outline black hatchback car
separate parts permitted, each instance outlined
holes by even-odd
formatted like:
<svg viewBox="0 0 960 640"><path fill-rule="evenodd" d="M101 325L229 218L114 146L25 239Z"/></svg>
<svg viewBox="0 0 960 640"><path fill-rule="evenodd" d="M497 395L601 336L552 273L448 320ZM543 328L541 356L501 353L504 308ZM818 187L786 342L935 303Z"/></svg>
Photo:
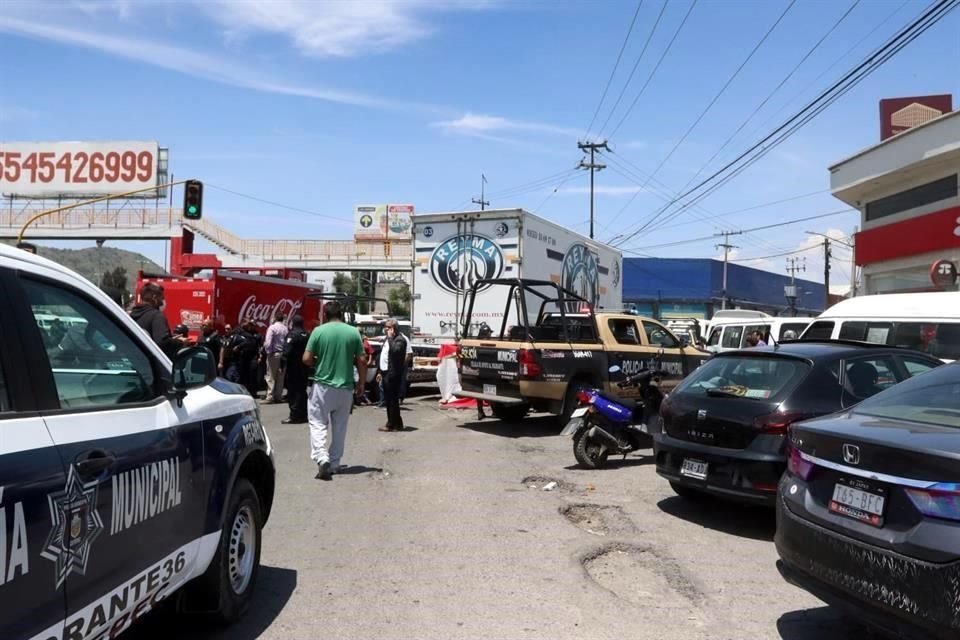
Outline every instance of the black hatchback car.
<svg viewBox="0 0 960 640"><path fill-rule="evenodd" d="M776 547L782 560L777 564L785 579L900 638L960 638L960 364L951 364L903 383L840 414L794 425L790 434L789 469L782 478L777 509Z"/></svg>
<svg viewBox="0 0 960 640"><path fill-rule="evenodd" d="M704 492L744 502L773 506L780 477L786 468L785 437L791 423L848 408L892 385L941 365L942 361L923 353L864 343L830 341L785 343L778 346L722 353L705 363L678 385L661 405L662 431L653 434L657 473L668 480L679 496L694 496Z"/></svg>

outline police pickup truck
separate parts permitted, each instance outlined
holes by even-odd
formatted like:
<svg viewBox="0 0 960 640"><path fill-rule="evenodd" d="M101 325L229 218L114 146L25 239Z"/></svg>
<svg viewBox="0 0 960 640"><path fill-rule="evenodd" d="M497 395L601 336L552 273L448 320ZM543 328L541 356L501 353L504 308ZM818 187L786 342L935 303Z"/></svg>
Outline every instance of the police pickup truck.
<svg viewBox="0 0 960 640"><path fill-rule="evenodd" d="M521 418L531 409L559 414L564 423L577 404L577 391L586 388L597 388L626 397L638 392L618 388L615 384L645 368L651 368L659 357L660 367L667 375L661 387L668 390L710 357L709 353L697 350L678 338L655 320L624 313L594 311L586 300L552 282L520 279L500 279L477 281L472 292L499 286L505 293L502 320L497 326L471 322L472 297L468 300L464 326L468 334L460 341L461 391L456 395L488 401L495 416L508 420Z"/></svg>
<svg viewBox="0 0 960 640"><path fill-rule="evenodd" d="M238 618L248 606L258 573L262 529L273 502L275 473L270 442L260 420L254 399L238 386L217 378L211 352L201 346L181 350L173 363L117 305L92 284L71 271L25 251L0 244L0 516L0 639L95 640L114 638L162 601L173 597L181 609L208 613L228 623Z"/></svg>

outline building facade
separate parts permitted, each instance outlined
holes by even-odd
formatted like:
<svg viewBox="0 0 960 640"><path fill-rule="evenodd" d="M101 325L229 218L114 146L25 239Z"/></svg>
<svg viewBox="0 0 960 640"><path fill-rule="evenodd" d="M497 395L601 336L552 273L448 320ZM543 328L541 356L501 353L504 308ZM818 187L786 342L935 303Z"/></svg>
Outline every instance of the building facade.
<svg viewBox="0 0 960 640"><path fill-rule="evenodd" d="M930 110L917 102L890 114L892 125L903 126L919 123L830 167L832 194L861 212L860 230L855 236L855 262L862 272L856 295L880 293L938 290L931 278L932 265L940 259L960 263L960 197L957 190L960 177L960 112L947 113L930 119Z"/></svg>
<svg viewBox="0 0 960 640"><path fill-rule="evenodd" d="M675 318L710 319L723 305L723 261L711 259L624 258L623 263L623 299L625 307L640 314L664 320ZM760 310L774 315L794 313L785 297L785 286L791 284L790 277L737 264L729 263L727 277L727 309L738 308ZM823 284L797 278L793 283L798 291L795 306L797 315L815 315L824 309L825 293Z"/></svg>

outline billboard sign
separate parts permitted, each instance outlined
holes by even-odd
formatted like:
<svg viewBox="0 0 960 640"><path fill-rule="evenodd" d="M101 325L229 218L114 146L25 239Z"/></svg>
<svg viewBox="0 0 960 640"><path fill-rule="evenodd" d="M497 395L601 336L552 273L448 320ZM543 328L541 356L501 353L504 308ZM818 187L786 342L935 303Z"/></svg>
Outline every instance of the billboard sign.
<svg viewBox="0 0 960 640"><path fill-rule="evenodd" d="M160 151L158 142L132 141L114 142L0 142L0 193L17 197L41 198L46 197L93 197L111 195L154 186L159 183ZM156 193L148 192L135 197L156 197Z"/></svg>
<svg viewBox="0 0 960 640"><path fill-rule="evenodd" d="M879 104L880 112L881 141L952 111L952 95L948 94L882 99Z"/></svg>
<svg viewBox="0 0 960 640"><path fill-rule="evenodd" d="M380 241L394 239L398 240L411 238L412 221L411 216L414 211L414 205L381 204L383 205L357 205L354 212L355 234L355 240Z"/></svg>

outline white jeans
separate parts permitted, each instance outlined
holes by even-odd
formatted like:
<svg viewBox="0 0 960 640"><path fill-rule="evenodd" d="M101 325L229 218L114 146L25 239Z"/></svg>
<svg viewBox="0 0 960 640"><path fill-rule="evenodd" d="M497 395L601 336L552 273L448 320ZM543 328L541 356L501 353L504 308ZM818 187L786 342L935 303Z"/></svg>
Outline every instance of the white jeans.
<svg viewBox="0 0 960 640"><path fill-rule="evenodd" d="M329 462L332 470L338 470L343 453L349 417L353 404L353 390L330 387L315 383L312 388L308 406L308 418L310 430L311 450L311 458L317 463Z"/></svg>

